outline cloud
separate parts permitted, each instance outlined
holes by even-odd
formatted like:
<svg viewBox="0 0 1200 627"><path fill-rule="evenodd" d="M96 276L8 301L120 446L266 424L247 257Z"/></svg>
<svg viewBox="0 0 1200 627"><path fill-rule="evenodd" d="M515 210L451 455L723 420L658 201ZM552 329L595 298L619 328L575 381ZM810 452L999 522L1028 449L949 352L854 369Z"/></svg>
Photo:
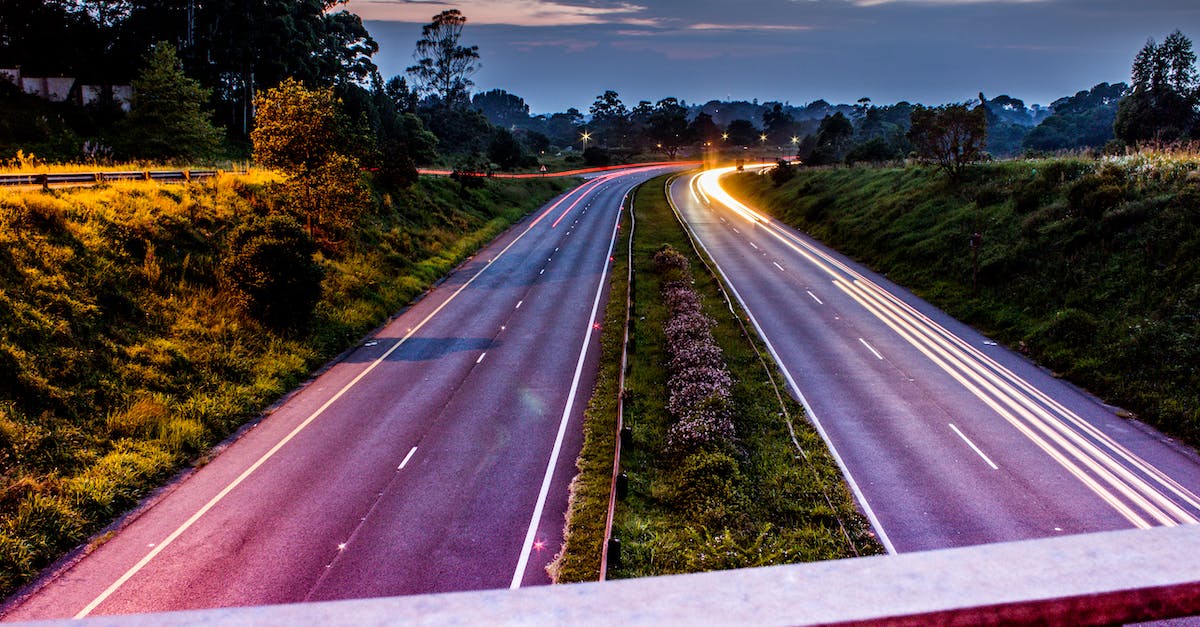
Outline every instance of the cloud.
<svg viewBox="0 0 1200 627"><path fill-rule="evenodd" d="M937 5L961 5L984 4L1024 4L1050 2L1054 0L848 0L853 4L857 6L876 6L890 4L914 4Z"/></svg>
<svg viewBox="0 0 1200 627"><path fill-rule="evenodd" d="M688 30L707 31L737 31L741 32L750 31L781 31L792 32L813 30L814 27L805 25L771 24L726 24L704 23L696 23L688 26Z"/></svg>
<svg viewBox="0 0 1200 627"><path fill-rule="evenodd" d="M511 42L511 46L522 52L530 52L538 48L559 48L568 53L581 53L597 46L599 42L579 39L556 39L552 40L524 41L515 41Z"/></svg>
<svg viewBox="0 0 1200 627"><path fill-rule="evenodd" d="M468 19L468 24L484 24L540 27L615 24L634 26L658 26L659 20L642 16L647 7L628 2L616 1L597 4L579 4L568 1L548 0L467 0L463 1L423 0L350 0L345 7L365 20L388 21L414 23L427 23L436 13L453 8L459 9Z"/></svg>

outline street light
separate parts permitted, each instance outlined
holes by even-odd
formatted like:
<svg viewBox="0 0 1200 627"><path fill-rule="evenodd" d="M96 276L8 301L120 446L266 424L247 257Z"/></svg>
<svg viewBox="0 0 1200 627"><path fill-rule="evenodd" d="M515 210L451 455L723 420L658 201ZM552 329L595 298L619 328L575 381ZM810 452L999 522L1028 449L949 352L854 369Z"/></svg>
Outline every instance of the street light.
<svg viewBox="0 0 1200 627"><path fill-rule="evenodd" d="M587 147L587 143L591 137L590 131L586 130L581 133L581 138L583 143L583 147L586 152Z"/></svg>

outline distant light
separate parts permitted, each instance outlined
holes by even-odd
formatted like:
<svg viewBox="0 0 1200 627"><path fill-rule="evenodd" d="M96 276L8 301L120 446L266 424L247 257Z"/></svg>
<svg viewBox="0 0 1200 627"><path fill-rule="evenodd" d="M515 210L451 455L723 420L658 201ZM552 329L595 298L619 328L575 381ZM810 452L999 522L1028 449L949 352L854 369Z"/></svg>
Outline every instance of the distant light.
<svg viewBox="0 0 1200 627"><path fill-rule="evenodd" d="M761 140L759 141L765 142L767 139L767 135L765 134L761 134L759 138Z"/></svg>

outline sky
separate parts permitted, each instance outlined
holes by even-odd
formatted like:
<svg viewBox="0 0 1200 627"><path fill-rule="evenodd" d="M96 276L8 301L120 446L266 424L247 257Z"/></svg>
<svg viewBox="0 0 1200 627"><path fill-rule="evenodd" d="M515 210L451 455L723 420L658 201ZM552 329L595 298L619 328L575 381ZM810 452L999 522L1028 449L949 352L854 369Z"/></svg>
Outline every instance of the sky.
<svg viewBox="0 0 1200 627"><path fill-rule="evenodd" d="M905 100L930 105L971 100L981 91L990 99L1002 94L1043 105L1101 82L1128 81L1131 59L1150 37L1160 41L1176 28L1192 39L1200 38L1200 0L463 0L350 0L344 7L360 15L381 49L374 59L385 79L413 64L413 49L422 27L441 11L457 7L467 18L461 43L479 46L481 69L472 77L476 92L499 88L523 97L535 114L559 112L573 106L586 113L596 96L609 89L617 91L627 106L673 96L698 105L713 99L777 101L800 105L822 98L832 103L852 103L865 96L880 105Z"/></svg>

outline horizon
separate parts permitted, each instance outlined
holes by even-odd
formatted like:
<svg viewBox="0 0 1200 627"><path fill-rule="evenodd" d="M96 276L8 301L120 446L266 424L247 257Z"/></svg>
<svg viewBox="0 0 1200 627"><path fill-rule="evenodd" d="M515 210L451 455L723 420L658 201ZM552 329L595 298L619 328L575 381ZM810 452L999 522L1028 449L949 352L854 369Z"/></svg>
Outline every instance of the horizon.
<svg viewBox="0 0 1200 627"><path fill-rule="evenodd" d="M450 2L422 0L350 0L344 8L360 15L381 49L373 58L385 79L405 73L422 26L443 9L458 8L467 18L461 44L479 46L481 69L474 77L473 93L502 89L525 99L533 115L560 112L574 106L585 114L597 95L615 89L628 107L673 96L696 106L712 100L776 101L798 106L822 99L834 104L852 104L865 96L877 105L903 101L933 105L974 100L981 91L991 99L1002 94L1043 106L1103 82L1128 82L1132 59L1148 39L1160 40L1177 28L1190 37L1200 32L1200 7L1183 0L1152 0L1136 3L1108 0L747 0L745 16L725 16L726 3L649 0L636 3L604 0L501 0ZM696 81L698 63L709 75Z"/></svg>

